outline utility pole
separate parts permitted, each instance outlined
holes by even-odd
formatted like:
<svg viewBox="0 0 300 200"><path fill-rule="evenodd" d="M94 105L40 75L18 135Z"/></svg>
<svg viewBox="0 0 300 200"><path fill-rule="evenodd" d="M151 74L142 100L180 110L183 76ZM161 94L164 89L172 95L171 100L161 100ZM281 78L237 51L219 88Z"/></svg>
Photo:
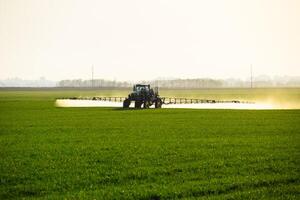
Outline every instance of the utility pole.
<svg viewBox="0 0 300 200"><path fill-rule="evenodd" d="M251 81L250 79L251 83L251 88L253 88L253 76L252 65L251 63L250 67L251 79L250 77Z"/></svg>
<svg viewBox="0 0 300 200"><path fill-rule="evenodd" d="M92 89L94 86L94 66L92 64L92 81L91 79L92 83Z"/></svg>

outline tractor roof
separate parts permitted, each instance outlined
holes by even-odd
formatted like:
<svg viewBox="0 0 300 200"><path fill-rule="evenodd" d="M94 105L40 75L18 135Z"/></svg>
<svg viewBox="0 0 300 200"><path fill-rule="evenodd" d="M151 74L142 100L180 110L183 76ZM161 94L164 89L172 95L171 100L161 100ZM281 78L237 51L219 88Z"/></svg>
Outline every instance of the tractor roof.
<svg viewBox="0 0 300 200"><path fill-rule="evenodd" d="M143 86L147 87L151 85L147 84L137 84L134 86Z"/></svg>

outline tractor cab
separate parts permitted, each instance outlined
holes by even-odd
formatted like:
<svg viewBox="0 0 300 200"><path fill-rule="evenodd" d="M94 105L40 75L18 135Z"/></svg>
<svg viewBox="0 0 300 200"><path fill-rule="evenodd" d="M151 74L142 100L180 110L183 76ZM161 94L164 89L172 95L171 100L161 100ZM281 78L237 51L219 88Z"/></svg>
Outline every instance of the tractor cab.
<svg viewBox="0 0 300 200"><path fill-rule="evenodd" d="M136 85L134 85L133 90L133 92L138 93L142 92L143 91L147 92L150 91L150 85L146 85L138 84Z"/></svg>

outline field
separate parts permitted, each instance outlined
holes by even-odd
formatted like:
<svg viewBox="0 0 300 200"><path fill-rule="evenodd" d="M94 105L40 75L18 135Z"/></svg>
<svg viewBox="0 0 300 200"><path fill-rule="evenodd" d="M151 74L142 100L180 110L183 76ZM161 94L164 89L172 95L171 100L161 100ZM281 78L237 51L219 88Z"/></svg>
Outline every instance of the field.
<svg viewBox="0 0 300 200"><path fill-rule="evenodd" d="M0 94L0 148L1 152L0 173L0 199L154 199L299 199L300 191L300 110L208 110L176 109L124 110L116 108L54 108L54 98L68 96L114 95L125 96L129 90L73 90L1 89ZM295 89L257 89L251 90L243 89L197 90L164 90L160 92L166 96L215 98L220 99L275 100L281 103L288 102L295 109L300 101L300 89Z"/></svg>

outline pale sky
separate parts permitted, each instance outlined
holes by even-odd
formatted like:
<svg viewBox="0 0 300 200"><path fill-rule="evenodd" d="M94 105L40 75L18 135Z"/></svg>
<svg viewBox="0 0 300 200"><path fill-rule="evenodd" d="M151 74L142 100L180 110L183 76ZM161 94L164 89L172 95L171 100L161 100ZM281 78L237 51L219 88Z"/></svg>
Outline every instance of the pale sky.
<svg viewBox="0 0 300 200"><path fill-rule="evenodd" d="M19 77L25 79L36 79L42 76L52 80L70 79L79 78L87 79L91 77L91 66L94 65L94 74L95 78L126 80L154 79L159 77L198 78L206 77L215 78L245 78L249 77L251 63L255 75L265 74L270 76L281 75L300 76L300 0L151 0L12 0L0 0L0 79Z"/></svg>

